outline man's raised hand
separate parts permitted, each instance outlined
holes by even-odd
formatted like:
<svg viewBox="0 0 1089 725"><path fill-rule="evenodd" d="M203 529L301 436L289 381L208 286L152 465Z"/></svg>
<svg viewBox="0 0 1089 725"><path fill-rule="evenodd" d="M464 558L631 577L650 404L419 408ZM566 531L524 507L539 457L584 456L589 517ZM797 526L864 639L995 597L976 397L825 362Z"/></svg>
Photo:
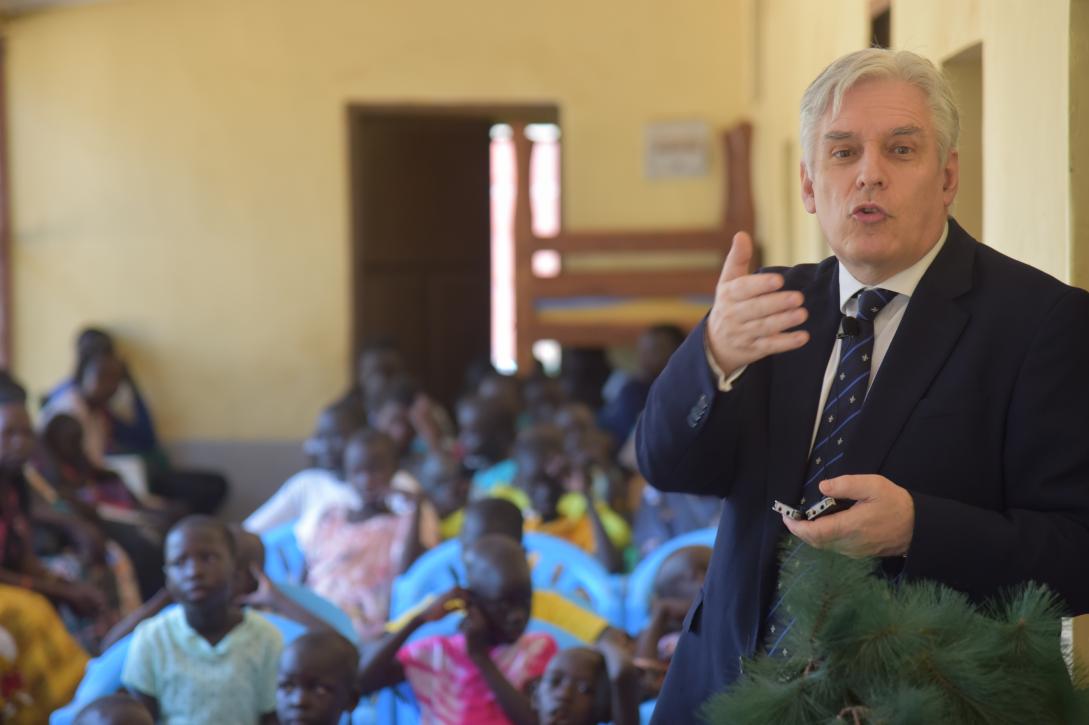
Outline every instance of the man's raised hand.
<svg viewBox="0 0 1089 725"><path fill-rule="evenodd" d="M784 281L782 275L775 273L750 274L748 269L753 253L753 241L747 232L739 232L735 235L716 287L715 298L707 323L706 343L718 367L728 376L745 366L770 355L799 348L809 340L809 334L804 331L786 331L806 321L808 314L800 291L781 291Z"/></svg>

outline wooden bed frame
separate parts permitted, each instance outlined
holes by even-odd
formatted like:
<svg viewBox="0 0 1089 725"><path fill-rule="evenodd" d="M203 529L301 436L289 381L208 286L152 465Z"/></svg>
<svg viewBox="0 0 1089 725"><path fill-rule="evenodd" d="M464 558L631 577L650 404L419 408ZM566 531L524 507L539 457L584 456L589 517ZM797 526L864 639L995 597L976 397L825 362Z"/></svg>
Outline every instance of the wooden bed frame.
<svg viewBox="0 0 1089 725"><path fill-rule="evenodd" d="M596 347L633 344L640 333L650 325L670 322L690 330L708 304L690 298L696 295L710 299L734 234L739 230L753 231L755 219L750 172L751 124L744 122L722 133L726 176L724 209L720 226L711 229L580 232L563 230L554 238L541 238L534 236L529 184L532 143L519 125L513 125L517 172L517 187L514 220L514 264L516 339L516 356L519 370L531 370L533 342L544 339L556 340L563 346ZM694 253L700 262L687 268L681 263L660 271L637 269L600 270L601 263L592 271L565 270L564 256L592 253L600 260L619 253L628 259L637 254L672 252L680 257ZM550 321L540 312L544 304L579 306L579 298L614 298L620 301L645 301L633 315L613 316L584 309L576 320ZM551 249L560 255L560 271L556 277L535 276L532 266L534 252ZM690 301L679 305L655 304L670 299ZM707 263L713 254L714 264Z"/></svg>

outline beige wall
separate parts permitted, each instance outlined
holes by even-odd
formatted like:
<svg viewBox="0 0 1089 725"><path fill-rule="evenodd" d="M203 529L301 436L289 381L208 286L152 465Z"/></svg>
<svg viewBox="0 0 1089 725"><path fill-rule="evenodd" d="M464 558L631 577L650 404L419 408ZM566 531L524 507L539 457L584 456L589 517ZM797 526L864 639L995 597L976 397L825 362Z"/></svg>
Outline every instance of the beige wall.
<svg viewBox="0 0 1089 725"><path fill-rule="evenodd" d="M721 127L740 119L747 109L750 49L743 2L629 0L589 3L567 0L532 6L495 0L417 3L388 0L119 0L15 19L6 26L15 231L15 369L38 392L68 372L72 332L90 320L115 328L124 339L168 437L218 439L292 438L305 433L318 406L344 387L347 369L350 306L345 105L356 101L487 102L555 102L560 106L565 144L565 217L570 227L708 225L720 218L720 162L706 178L652 183L641 178L642 129L649 120L695 117Z"/></svg>
<svg viewBox="0 0 1089 725"><path fill-rule="evenodd" d="M755 21L757 42L755 66L757 70L753 99L754 141L753 180L757 211L757 235L764 247L766 261L774 265L822 258L828 254L815 218L805 213L800 200L799 182L798 103L809 82L829 63L840 55L865 46L869 31L868 0L831 0L815 3L804 0L751 0Z"/></svg>
<svg viewBox="0 0 1089 725"><path fill-rule="evenodd" d="M982 43L983 241L1065 281L1071 281L1071 203L1069 189L1069 0L1040 3L1025 3L994 0L948 3L941 0L893 0L893 45L922 53L939 64L953 60L970 45Z"/></svg>

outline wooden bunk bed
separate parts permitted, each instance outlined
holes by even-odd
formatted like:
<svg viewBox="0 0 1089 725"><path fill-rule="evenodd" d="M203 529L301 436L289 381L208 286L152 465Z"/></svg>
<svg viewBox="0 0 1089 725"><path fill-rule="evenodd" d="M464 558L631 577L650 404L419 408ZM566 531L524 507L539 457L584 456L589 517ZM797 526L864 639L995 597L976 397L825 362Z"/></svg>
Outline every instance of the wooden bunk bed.
<svg viewBox="0 0 1089 725"><path fill-rule="evenodd" d="M548 339L565 346L598 347L633 344L642 330L653 324L674 323L687 330L696 324L709 306L720 270L734 234L739 230L753 231L755 218L750 173L751 124L742 123L722 133L726 176L724 209L719 227L704 229L583 232L563 230L555 237L541 238L534 236L529 185L532 144L520 126L513 126L517 171L517 187L514 220L514 269L517 364L520 370L531 370L533 342ZM533 257L537 252L550 250L560 255L558 275L545 277L534 274Z"/></svg>

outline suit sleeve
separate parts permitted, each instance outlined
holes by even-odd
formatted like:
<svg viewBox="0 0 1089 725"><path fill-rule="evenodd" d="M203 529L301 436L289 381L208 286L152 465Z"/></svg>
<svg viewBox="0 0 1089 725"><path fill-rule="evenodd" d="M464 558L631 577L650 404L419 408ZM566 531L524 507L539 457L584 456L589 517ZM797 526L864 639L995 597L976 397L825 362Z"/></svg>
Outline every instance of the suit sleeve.
<svg viewBox="0 0 1089 725"><path fill-rule="evenodd" d="M1028 580L1046 584L1063 598L1071 613L1089 613L1089 580L1082 560L1089 547L1089 379L1089 293L1070 288L1041 319L1018 376L1008 410L1002 461L1004 510L989 510L932 495L914 493L916 521L905 570L909 576L935 579L953 586L980 600Z"/></svg>
<svg viewBox="0 0 1089 725"><path fill-rule="evenodd" d="M729 392L721 392L707 361L704 344L706 318L696 327L670 360L651 388L645 408L636 429L637 458L640 471L650 484L661 490L724 497L729 494L747 410L754 409L755 379L762 373L759 365L750 366Z"/></svg>

